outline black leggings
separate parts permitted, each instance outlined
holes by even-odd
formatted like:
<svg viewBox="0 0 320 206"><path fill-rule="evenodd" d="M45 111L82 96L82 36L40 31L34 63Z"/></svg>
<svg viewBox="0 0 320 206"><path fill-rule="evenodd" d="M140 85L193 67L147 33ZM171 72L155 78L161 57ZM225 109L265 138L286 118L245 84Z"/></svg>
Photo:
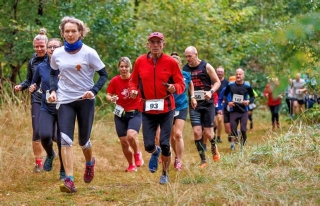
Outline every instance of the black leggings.
<svg viewBox="0 0 320 206"><path fill-rule="evenodd" d="M33 133L32 141L38 141L40 140L39 129L39 124L40 110L41 104L39 103L34 103L36 102L32 103L31 108L32 125Z"/></svg>
<svg viewBox="0 0 320 206"><path fill-rule="evenodd" d="M243 113L235 112L230 112L230 122L231 132L231 136L238 136L237 129L237 128L240 123L240 129L243 140L243 146L246 142L247 137L246 132L248 117L248 112Z"/></svg>
<svg viewBox="0 0 320 206"><path fill-rule="evenodd" d="M59 130L57 126L57 114L50 114L49 112L45 111L40 111L40 115L39 122L40 120L39 128L39 132L41 139L41 141L42 145L46 152L48 156L53 156L54 152L53 147L53 140L56 139L57 144L58 148L58 152L60 163L60 172L63 172L64 170L63 164L61 156L61 136Z"/></svg>
<svg viewBox="0 0 320 206"><path fill-rule="evenodd" d="M75 122L77 118L78 125L78 141L80 146L84 146L89 142L94 118L95 100L89 99L85 99L83 100L76 101L66 104L61 104L58 110L58 122L59 128L61 135L61 146L70 146L73 144L74 136Z"/></svg>
<svg viewBox="0 0 320 206"><path fill-rule="evenodd" d="M278 124L279 122L279 114L280 106L281 104L273 106L271 106L269 105L270 110L271 114L271 119L272 125Z"/></svg>

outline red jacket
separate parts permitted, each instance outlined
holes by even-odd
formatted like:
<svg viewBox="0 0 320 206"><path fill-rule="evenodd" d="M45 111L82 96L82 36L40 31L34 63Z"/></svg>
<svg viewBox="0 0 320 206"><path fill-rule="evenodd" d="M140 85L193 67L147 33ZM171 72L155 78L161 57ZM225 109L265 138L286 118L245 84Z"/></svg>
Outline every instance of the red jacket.
<svg viewBox="0 0 320 206"><path fill-rule="evenodd" d="M138 90L141 98L139 110L144 113L146 108L146 100L159 99L164 99L164 109L160 111L158 110L151 110L146 112L152 114L162 113L166 113L170 111L175 109L175 103L173 95L167 91L167 87L163 83L173 84L176 90L176 94L182 94L185 89L184 79L177 63L171 56L164 54L154 62L154 59L148 54L144 54L137 58L135 62L134 67L129 83L129 90Z"/></svg>
<svg viewBox="0 0 320 206"><path fill-rule="evenodd" d="M271 106L275 106L281 104L281 98L279 97L275 99L273 97L272 92L273 92L271 88L270 84L267 84L264 90L264 96L268 98L268 105Z"/></svg>

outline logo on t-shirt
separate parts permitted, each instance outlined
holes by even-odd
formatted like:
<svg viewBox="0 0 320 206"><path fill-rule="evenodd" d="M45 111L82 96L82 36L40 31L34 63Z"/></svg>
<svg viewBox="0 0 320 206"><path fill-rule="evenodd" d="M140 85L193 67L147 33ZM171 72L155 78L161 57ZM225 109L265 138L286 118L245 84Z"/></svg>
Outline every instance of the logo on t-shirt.
<svg viewBox="0 0 320 206"><path fill-rule="evenodd" d="M76 67L77 71L80 71L81 67L82 68L80 64L77 64Z"/></svg>
<svg viewBox="0 0 320 206"><path fill-rule="evenodd" d="M123 99L125 99L129 98L130 94L129 95L128 89L124 89L121 93L124 97Z"/></svg>

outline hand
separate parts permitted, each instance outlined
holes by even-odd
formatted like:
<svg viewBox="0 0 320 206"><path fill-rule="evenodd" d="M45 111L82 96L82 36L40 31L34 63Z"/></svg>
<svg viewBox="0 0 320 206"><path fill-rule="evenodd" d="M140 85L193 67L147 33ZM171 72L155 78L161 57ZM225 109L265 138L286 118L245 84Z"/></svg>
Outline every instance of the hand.
<svg viewBox="0 0 320 206"><path fill-rule="evenodd" d="M235 106L235 103L233 102L228 102L228 105L230 108Z"/></svg>
<svg viewBox="0 0 320 206"><path fill-rule="evenodd" d="M55 91L51 91L51 92L50 96L49 96L47 101L51 103L58 101L57 100L56 92Z"/></svg>
<svg viewBox="0 0 320 206"><path fill-rule="evenodd" d="M22 86L21 85L17 85L14 87L14 91L17 92L21 91L22 90Z"/></svg>
<svg viewBox="0 0 320 206"><path fill-rule="evenodd" d="M194 110L197 106L197 102L195 98L191 98L191 105Z"/></svg>
<svg viewBox="0 0 320 206"><path fill-rule="evenodd" d="M93 99L95 95L94 94L92 91L86 91L82 97L84 99Z"/></svg>
<svg viewBox="0 0 320 206"><path fill-rule="evenodd" d="M246 107L247 106L249 105L249 101L248 100L244 100L243 103Z"/></svg>
<svg viewBox="0 0 320 206"><path fill-rule="evenodd" d="M116 102L119 98L118 99L118 95L113 95L110 100L112 103L116 103Z"/></svg>
<svg viewBox="0 0 320 206"><path fill-rule="evenodd" d="M138 93L138 91L136 90L130 90L130 98L135 99L137 97Z"/></svg>
<svg viewBox="0 0 320 206"><path fill-rule="evenodd" d="M171 94L175 92L176 92L176 90L173 84L167 84L167 91L171 93Z"/></svg>
<svg viewBox="0 0 320 206"><path fill-rule="evenodd" d="M31 93L35 91L37 86L35 83L32 85L30 85L29 89L29 93L30 91Z"/></svg>
<svg viewBox="0 0 320 206"><path fill-rule="evenodd" d="M204 91L205 98L206 100L210 100L212 96L212 95L211 91Z"/></svg>
<svg viewBox="0 0 320 206"><path fill-rule="evenodd" d="M223 114L222 110L218 110L218 114L221 115Z"/></svg>

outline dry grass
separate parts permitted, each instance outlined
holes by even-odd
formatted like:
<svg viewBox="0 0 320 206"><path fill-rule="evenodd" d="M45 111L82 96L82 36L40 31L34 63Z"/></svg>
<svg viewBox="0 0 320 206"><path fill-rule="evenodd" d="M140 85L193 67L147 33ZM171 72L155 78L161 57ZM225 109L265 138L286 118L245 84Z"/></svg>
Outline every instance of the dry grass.
<svg viewBox="0 0 320 206"><path fill-rule="evenodd" d="M121 150L119 141L115 133L112 118L108 117L95 121L92 136L92 140L97 164L95 177L92 183L86 185L82 180L82 173L84 169L84 158L76 140L74 148L75 158L75 183L79 192L75 194L64 194L59 191L59 161L55 159L53 171L38 174L32 173L34 160L31 145L31 122L29 106L26 99L18 103L10 102L2 102L0 113L0 132L1 136L0 149L0 205L320 205L320 182L319 128L299 124L298 120L294 125L284 125L283 129L276 132L270 131L269 115L267 111L257 110L254 115L254 129L248 132L248 144L243 152L238 150L231 153L227 141L227 137L223 133L223 143L219 145L222 158L220 162L214 163L210 157L210 152L206 152L209 160L209 166L201 171L197 166L200 160L194 145L190 123L186 124L184 134L185 145L184 168L181 172L170 170L170 184L164 186L159 184L160 170L152 175L147 168L147 163L150 155L143 151L144 158L146 163L135 173L124 173L127 164ZM144 150L141 133L139 137L141 150Z"/></svg>

